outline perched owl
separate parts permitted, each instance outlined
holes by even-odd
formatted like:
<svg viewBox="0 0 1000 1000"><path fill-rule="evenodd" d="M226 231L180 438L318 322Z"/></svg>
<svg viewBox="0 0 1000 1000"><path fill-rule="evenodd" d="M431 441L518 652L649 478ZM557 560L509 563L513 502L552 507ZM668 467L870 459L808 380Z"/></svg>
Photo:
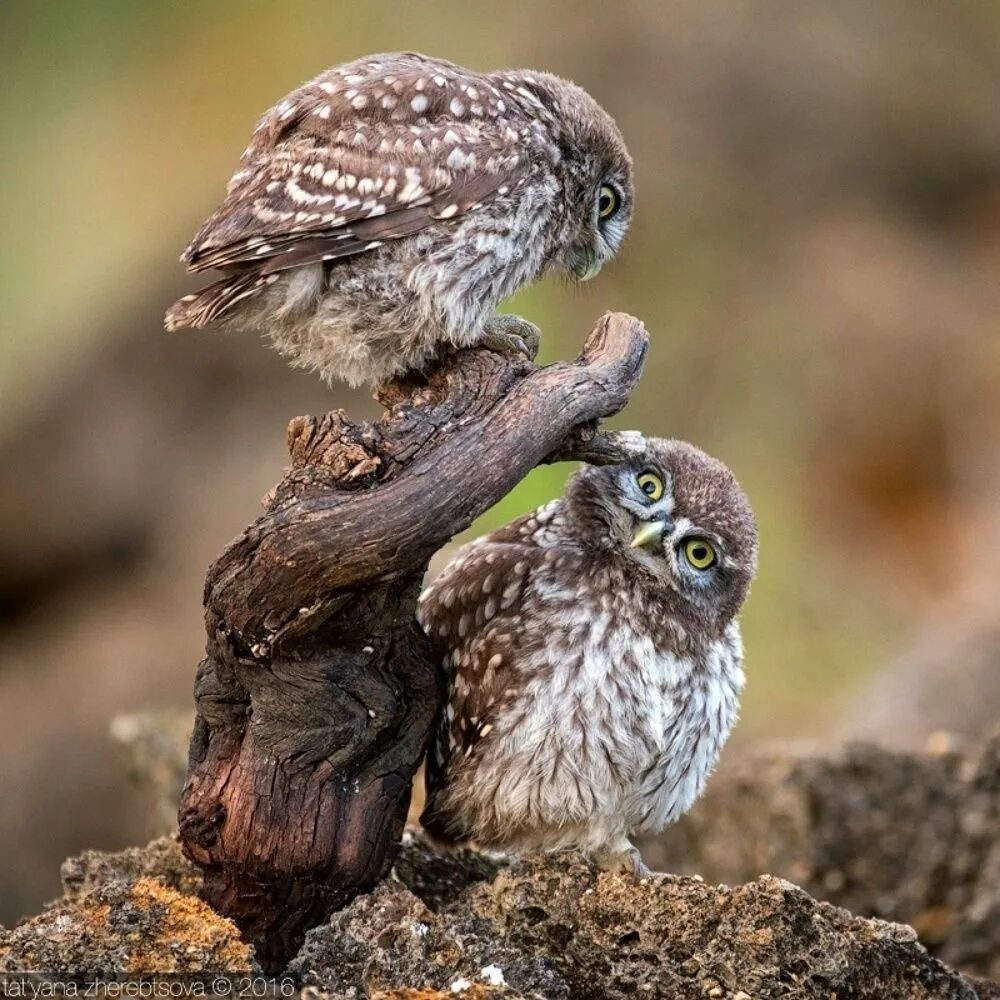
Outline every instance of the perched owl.
<svg viewBox="0 0 1000 1000"><path fill-rule="evenodd" d="M737 618L757 565L757 536L752 510L737 481L724 465L687 443L649 438L626 465L584 468L570 481L565 496L464 547L420 598L419 618L450 676L448 700L427 760L427 803L421 822L439 840L514 851L580 848L606 868L646 872L630 836L656 833L687 810L701 792L736 719L743 676L741 636Z"/></svg>
<svg viewBox="0 0 1000 1000"><path fill-rule="evenodd" d="M621 246L633 211L631 160L615 122L585 91L548 73L514 70L482 74L412 52L372 56L328 70L292 93L263 116L220 205L181 257L193 271L220 269L224 276L212 285L175 303L166 314L167 329L220 325L263 330L295 364L353 384L374 383L424 366L444 344L522 349L538 335L532 323L495 313L497 304L550 268L582 280L592 277Z"/></svg>

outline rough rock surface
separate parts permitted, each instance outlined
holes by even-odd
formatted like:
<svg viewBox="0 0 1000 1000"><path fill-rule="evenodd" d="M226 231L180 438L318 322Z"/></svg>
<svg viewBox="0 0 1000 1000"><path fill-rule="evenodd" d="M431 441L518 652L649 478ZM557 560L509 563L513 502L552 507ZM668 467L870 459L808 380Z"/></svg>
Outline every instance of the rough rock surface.
<svg viewBox="0 0 1000 1000"><path fill-rule="evenodd" d="M701 875L711 882L744 883L767 871L800 885L813 896L863 915L912 924L934 956L963 971L1000 980L1000 733L976 745L937 735L923 752L900 752L869 744L853 744L841 750L795 748L786 744L728 753L700 803L662 837L643 845L644 857L655 870ZM150 733L151 719L122 727L137 737L132 755L136 780L159 806L156 813L166 818L175 805L186 755L190 712L163 717L161 736ZM434 910L457 889L448 880L462 882L475 870L481 879L493 879L499 864L474 854L454 863L410 845L400 856L395 869L402 880Z"/></svg>
<svg viewBox="0 0 1000 1000"><path fill-rule="evenodd" d="M83 981L117 976L189 972L203 974L250 971L251 951L240 939L235 926L216 914L196 896L179 893L157 877L144 876L134 879L116 879L80 895L68 897L10 931L0 930L0 973L36 971L66 974Z"/></svg>
<svg viewBox="0 0 1000 1000"><path fill-rule="evenodd" d="M709 783L705 796L674 828L643 849L647 862L659 870L697 873L712 881L744 882L765 871L790 879L813 895L861 914L912 924L933 953L954 967L1000 980L1000 737L1000 733L963 753L940 738L923 754L893 752L867 744L851 746L838 753L798 752L784 745L732 758Z"/></svg>
<svg viewBox="0 0 1000 1000"><path fill-rule="evenodd" d="M202 873L182 855L178 838L175 834L155 840L143 848L133 847L114 853L89 850L64 862L60 871L65 900L80 899L91 891L117 880L131 882L146 876L156 878L167 887L185 895L196 895L202 886Z"/></svg>
<svg viewBox="0 0 1000 1000"><path fill-rule="evenodd" d="M386 1000L432 1000L443 997L471 1000L653 997L740 1000L778 998L973 999L1000 996L990 984L974 984L926 953L911 927L851 915L769 875L736 887L712 886L693 876L659 876L638 883L629 877L596 872L575 855L535 857L509 866L469 853L442 860L414 837L407 837L394 877L314 930L289 970L313 998L377 997ZM199 878L170 837L143 848L106 856L93 851L64 865L67 895L41 915L0 934L0 970L71 969L81 978L172 971L235 973L250 968L251 954L230 923L211 912L194 894Z"/></svg>
<svg viewBox="0 0 1000 1000"><path fill-rule="evenodd" d="M388 883L334 917L328 926L314 930L291 969L326 996L344 996L361 981L372 994L399 985L462 993L464 984L509 988L506 996L618 998L640 996L690 998L849 997L870 998L977 997L974 987L926 953L910 927L854 917L843 910L816 901L791 884L768 875L737 888L710 886L693 877L660 876L638 884L626 876L598 873L572 855L531 859L501 872L493 882L473 885L460 900L434 913L400 883Z"/></svg>

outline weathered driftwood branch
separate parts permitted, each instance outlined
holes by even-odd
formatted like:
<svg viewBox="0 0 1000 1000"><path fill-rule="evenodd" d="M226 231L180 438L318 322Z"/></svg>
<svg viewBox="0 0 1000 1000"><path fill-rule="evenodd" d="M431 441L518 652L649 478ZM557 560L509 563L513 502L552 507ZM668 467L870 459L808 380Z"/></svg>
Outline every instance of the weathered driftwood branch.
<svg viewBox="0 0 1000 1000"><path fill-rule="evenodd" d="M205 592L207 651L196 680L197 716L179 819L181 835L188 854L205 870L205 896L216 909L234 919L267 967L279 967L298 949L306 930L384 876L396 854L416 771L443 693L442 675L415 620L415 605L430 555L508 492L534 465L555 458L608 462L623 455L615 435L596 434L596 421L623 408L639 379L648 340L640 322L614 313L600 319L577 362L543 367L483 350L457 352L417 385L396 383L380 394L387 411L376 424L353 424L340 412L293 420L288 430L292 467L265 503L265 511L209 569Z"/></svg>

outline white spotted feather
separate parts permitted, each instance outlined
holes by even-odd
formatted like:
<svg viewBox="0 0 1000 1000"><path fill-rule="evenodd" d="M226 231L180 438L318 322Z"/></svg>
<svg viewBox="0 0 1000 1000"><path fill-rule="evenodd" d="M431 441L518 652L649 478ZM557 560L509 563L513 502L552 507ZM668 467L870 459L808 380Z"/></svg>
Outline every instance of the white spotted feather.
<svg viewBox="0 0 1000 1000"><path fill-rule="evenodd" d="M756 561L756 537L748 507L734 479L717 463L705 466L705 483L680 463L669 476L666 496L646 509L673 524L666 551L690 533L711 530L718 539L730 533L733 547L719 562L734 592L719 591L718 618L686 605L671 581L672 563L664 554L654 574L623 544L594 531L581 517L588 508L557 499L509 526L464 547L421 597L417 617L441 656L449 678L448 699L428 765L428 803L422 821L435 836L501 850L577 848L598 857L629 855L631 836L654 834L684 814L701 792L736 721L744 677L740 626L727 608L740 605ZM615 497L599 495L599 517L633 519ZM609 473L607 491L635 475L630 466L617 478ZM645 454L672 453L654 439Z"/></svg>
<svg viewBox="0 0 1000 1000"><path fill-rule="evenodd" d="M379 381L424 366L443 345L468 346L486 338L497 304L553 266L584 275L618 249L631 213L631 163L613 120L583 90L553 76L516 71L482 74L410 52L364 58L327 71L288 95L262 117L218 208L196 234L181 258L194 271L221 269L223 278L202 291L185 297L167 311L167 329L211 325L264 330L293 363L354 384ZM614 228L599 232L594 217L594 197L604 178L621 188L622 210ZM314 276L304 283L295 276L307 268ZM300 294L303 286L315 289L308 299Z"/></svg>

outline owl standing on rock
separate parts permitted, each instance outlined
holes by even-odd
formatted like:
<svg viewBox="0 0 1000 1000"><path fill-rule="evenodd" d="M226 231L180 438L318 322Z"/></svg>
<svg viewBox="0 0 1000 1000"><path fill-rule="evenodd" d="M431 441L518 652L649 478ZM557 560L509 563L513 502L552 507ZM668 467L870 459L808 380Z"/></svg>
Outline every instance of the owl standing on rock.
<svg viewBox="0 0 1000 1000"><path fill-rule="evenodd" d="M365 58L331 69L298 89L264 115L229 185L227 196L181 257L193 271L220 269L222 279L174 304L165 316L167 329L219 325L263 330L295 364L354 385L379 382L427 365L444 345L532 350L538 329L520 318L495 314L498 303L551 269L584 281L619 250L632 215L632 164L615 122L585 91L548 73L514 70L481 74L415 53L396 53Z"/></svg>
<svg viewBox="0 0 1000 1000"><path fill-rule="evenodd" d="M649 438L626 464L578 471L563 497L464 547L420 598L419 619L449 674L448 702L426 762L428 801L421 822L436 839L502 850L582 849L604 867L646 873L630 836L657 833L687 810L701 792L736 719L743 678L739 613L757 566L757 534L752 511L740 486L726 467L689 444Z"/></svg>

